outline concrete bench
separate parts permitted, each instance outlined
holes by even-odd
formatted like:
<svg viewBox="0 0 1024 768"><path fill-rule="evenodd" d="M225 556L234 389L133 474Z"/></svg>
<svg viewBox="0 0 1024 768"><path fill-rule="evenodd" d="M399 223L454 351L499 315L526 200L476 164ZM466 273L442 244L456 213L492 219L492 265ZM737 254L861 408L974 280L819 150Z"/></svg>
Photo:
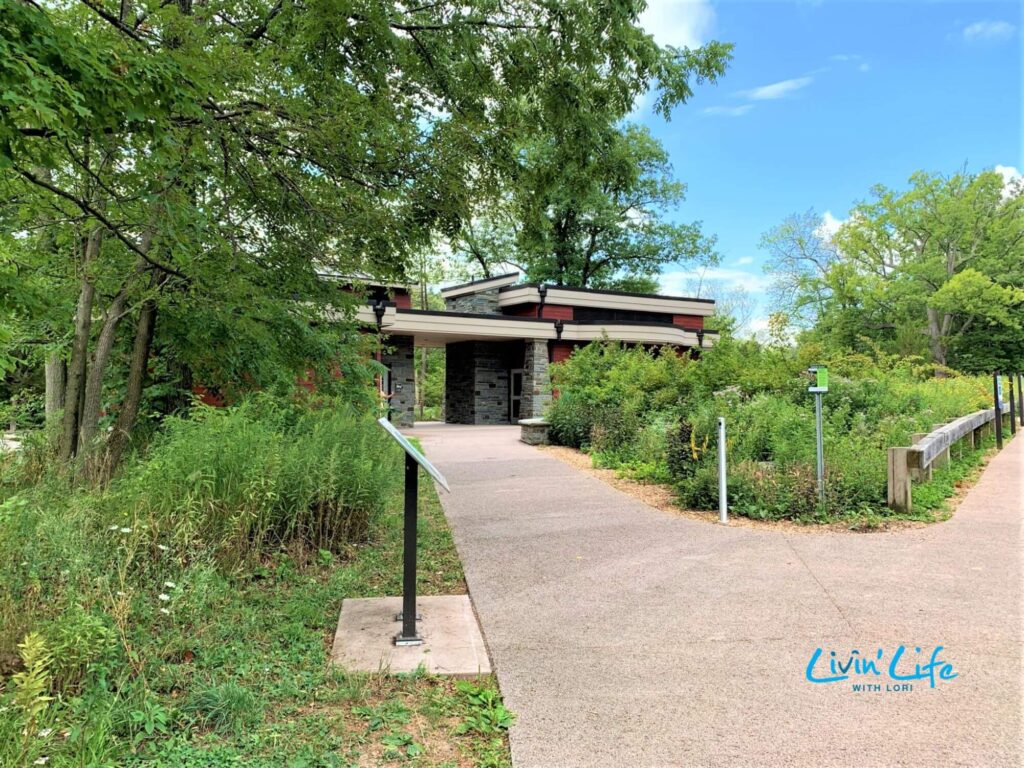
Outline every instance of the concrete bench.
<svg viewBox="0 0 1024 768"><path fill-rule="evenodd" d="M520 437L521 441L529 445L547 445L549 441L548 435L550 424L547 420L540 418L530 418L517 421L521 428L521 433Z"/></svg>

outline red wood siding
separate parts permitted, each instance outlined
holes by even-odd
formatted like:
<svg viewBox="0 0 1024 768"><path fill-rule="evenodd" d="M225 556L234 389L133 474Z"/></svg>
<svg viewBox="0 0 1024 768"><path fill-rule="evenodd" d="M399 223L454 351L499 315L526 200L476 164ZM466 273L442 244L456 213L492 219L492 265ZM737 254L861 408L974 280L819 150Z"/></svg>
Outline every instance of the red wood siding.
<svg viewBox="0 0 1024 768"><path fill-rule="evenodd" d="M554 305L545 304L542 311L542 318L561 320L570 320L574 319L573 310L572 306Z"/></svg>
<svg viewBox="0 0 1024 768"><path fill-rule="evenodd" d="M575 344L571 342L555 341L552 346L552 362L563 362L570 357L575 348Z"/></svg>
<svg viewBox="0 0 1024 768"><path fill-rule="evenodd" d="M573 320L573 308L570 306L544 304L541 317L546 319L565 320ZM506 311L505 314L512 316L525 317L538 317L538 309L540 305L535 303L528 304L517 306Z"/></svg>
<svg viewBox="0 0 1024 768"><path fill-rule="evenodd" d="M410 309L412 308L412 303L410 293L396 291L393 299L397 308Z"/></svg>
<svg viewBox="0 0 1024 768"><path fill-rule="evenodd" d="M510 316L525 317L536 317L538 304L526 304L510 308L503 313Z"/></svg>
<svg viewBox="0 0 1024 768"><path fill-rule="evenodd" d="M704 318L702 316L680 315L673 315L672 322L676 325L694 329L703 328L703 322Z"/></svg>

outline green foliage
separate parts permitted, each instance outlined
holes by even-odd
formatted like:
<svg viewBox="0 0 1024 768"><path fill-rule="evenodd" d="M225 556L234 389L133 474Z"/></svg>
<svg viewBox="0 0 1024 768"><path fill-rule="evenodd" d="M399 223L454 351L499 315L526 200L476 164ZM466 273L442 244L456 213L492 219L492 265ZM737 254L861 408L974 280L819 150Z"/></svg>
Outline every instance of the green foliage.
<svg viewBox="0 0 1024 768"><path fill-rule="evenodd" d="M514 722L515 716L505 708L497 691L490 687L470 681L461 681L456 684L456 688L465 698L469 712L456 729L457 733L463 734L473 732L484 734L494 734L507 730Z"/></svg>
<svg viewBox="0 0 1024 768"><path fill-rule="evenodd" d="M182 709L184 713L194 715L202 725L220 731L232 731L237 734L254 725L261 717L261 707L256 697L251 691L235 682L228 682L204 688L193 693Z"/></svg>
<svg viewBox="0 0 1024 768"><path fill-rule="evenodd" d="M832 351L859 350L875 345L891 354L926 357L939 371L947 367L968 371L1017 370L1024 359L1024 187L1005 185L999 173L987 171L977 174L957 173L947 177L919 172L912 175L905 191L876 186L871 199L856 206L834 236L826 235L815 212L791 217L765 235L761 245L771 256L767 269L773 276L773 294L777 308L789 314L805 331L805 340L820 343Z"/></svg>
<svg viewBox="0 0 1024 768"><path fill-rule="evenodd" d="M790 518L808 522L891 514L886 507L886 447L908 444L910 435L989 405L988 380L966 376L930 377L930 367L876 350L873 355L850 353L830 356L814 345L793 349L769 347L725 337L697 361L611 344L596 345L576 351L569 361L553 367L559 395L550 412L554 441L592 450L595 461L638 479L675 484L683 504L703 510L718 507L717 458L717 418L726 417L728 438L730 506L739 514L760 519ZM825 398L824 429L827 499L822 507L816 493L814 406L803 372L811 361L829 364L832 388Z"/></svg>
<svg viewBox="0 0 1024 768"><path fill-rule="evenodd" d="M235 558L294 541L332 551L366 537L371 519L383 509L396 472L396 447L380 438L380 431L372 417L356 415L349 407L336 403L310 411L280 405L264 397L230 408L199 408L190 419L171 418L149 451L146 461L115 484L104 503L111 520L129 527L145 526L148 548L163 544L185 551L205 550L224 558Z"/></svg>
<svg viewBox="0 0 1024 768"><path fill-rule="evenodd" d="M509 766L500 700L493 678L479 680L480 701L470 700L448 680L427 675L391 676L352 674L331 665L324 637L334 629L342 598L396 594L401 588L402 536L401 472L386 449L359 442L380 429L366 431L364 418L336 404L316 409L263 397L220 411L198 409L191 424L172 419L147 453L135 457L109 489L69 488L62 473L24 469L24 456L4 467L0 501L0 764L27 768L44 756L51 765L279 766L283 764L333 766L372 763L386 753L402 759L430 759L436 744L474 765ZM453 594L465 589L461 565L431 481L423 479L420 496L420 594ZM306 506L331 499L348 509L379 493L383 500L363 512L368 524L361 538L311 547L316 518ZM175 514L194 503L215 519L197 528L195 517ZM372 469L350 459L350 450L383 465ZM481 718L463 734L454 732L468 718ZM242 522L253 515L266 516L267 523Z"/></svg>

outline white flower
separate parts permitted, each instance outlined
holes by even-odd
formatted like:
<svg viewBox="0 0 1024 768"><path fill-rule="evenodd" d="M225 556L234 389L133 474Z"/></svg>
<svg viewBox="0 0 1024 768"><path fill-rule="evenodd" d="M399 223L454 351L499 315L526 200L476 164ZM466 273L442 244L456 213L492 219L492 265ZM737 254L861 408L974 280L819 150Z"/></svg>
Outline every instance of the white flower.
<svg viewBox="0 0 1024 768"><path fill-rule="evenodd" d="M109 531L117 531L119 528L119 526L117 525L113 525L108 528Z"/></svg>
<svg viewBox="0 0 1024 768"><path fill-rule="evenodd" d="M157 546L160 551L165 552L169 551L169 547L161 544Z"/></svg>
<svg viewBox="0 0 1024 768"><path fill-rule="evenodd" d="M36 759L33 763L35 765L44 765L49 761L49 757L44 756Z"/></svg>
<svg viewBox="0 0 1024 768"><path fill-rule="evenodd" d="M170 581L165 581L164 586L170 589L174 589L176 588L176 584L175 583Z"/></svg>
<svg viewBox="0 0 1024 768"><path fill-rule="evenodd" d="M46 738L52 734L53 730L52 728L46 728L41 730L37 735L41 738Z"/></svg>
<svg viewBox="0 0 1024 768"><path fill-rule="evenodd" d="M170 600L170 596L165 593L161 593L158 595L158 599L164 602L166 602Z"/></svg>
<svg viewBox="0 0 1024 768"><path fill-rule="evenodd" d="M170 611L166 608L160 608L160 612L166 615L170 615Z"/></svg>
<svg viewBox="0 0 1024 768"><path fill-rule="evenodd" d="M117 591L116 594L119 597L124 597L127 595L122 591Z"/></svg>
<svg viewBox="0 0 1024 768"><path fill-rule="evenodd" d="M128 527L122 527L119 529L122 534L127 534L132 532L132 529Z"/></svg>

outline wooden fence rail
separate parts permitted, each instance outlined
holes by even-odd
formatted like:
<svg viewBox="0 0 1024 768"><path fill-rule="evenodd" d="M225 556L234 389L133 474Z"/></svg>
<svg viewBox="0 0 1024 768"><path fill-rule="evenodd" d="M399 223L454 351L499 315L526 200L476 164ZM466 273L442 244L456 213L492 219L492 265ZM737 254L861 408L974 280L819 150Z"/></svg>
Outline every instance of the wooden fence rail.
<svg viewBox="0 0 1024 768"><path fill-rule="evenodd" d="M912 512L912 481L925 481L931 478L933 468L949 464L951 449L964 439L969 437L972 449L978 447L985 436L992 433L994 426L995 408L979 411L956 419L946 424L935 425L933 432L913 434L913 444L909 447L893 447L888 449L888 480L887 503L890 508L904 512Z"/></svg>

